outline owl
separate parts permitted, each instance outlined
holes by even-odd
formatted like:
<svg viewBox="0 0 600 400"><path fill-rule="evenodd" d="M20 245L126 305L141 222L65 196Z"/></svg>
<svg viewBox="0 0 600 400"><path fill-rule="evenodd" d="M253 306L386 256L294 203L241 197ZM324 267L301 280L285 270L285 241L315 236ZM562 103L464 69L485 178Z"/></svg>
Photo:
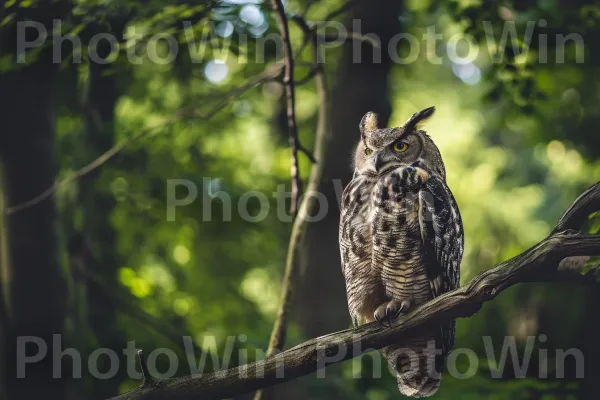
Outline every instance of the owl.
<svg viewBox="0 0 600 400"><path fill-rule="evenodd" d="M387 326L393 318L448 291L458 288L460 267L464 245L464 236L460 213L454 198L446 182L445 168L439 150L433 141L421 127L425 120L433 115L435 108L430 107L412 115L403 126L394 128L379 128L376 114L369 112L362 119L359 126L361 136L354 155L354 177L344 190L342 198L339 237L343 272L346 284L349 311L354 325L375 321ZM381 350L397 375L399 391L406 396L425 397L434 394L439 387L443 363L454 342L455 320L439 326L429 327Z"/></svg>

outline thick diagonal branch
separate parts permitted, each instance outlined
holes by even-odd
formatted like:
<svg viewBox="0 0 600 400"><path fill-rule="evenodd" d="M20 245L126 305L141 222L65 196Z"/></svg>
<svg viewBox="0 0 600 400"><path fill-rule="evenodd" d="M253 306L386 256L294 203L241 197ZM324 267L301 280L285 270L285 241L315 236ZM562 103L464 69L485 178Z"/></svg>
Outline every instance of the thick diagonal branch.
<svg viewBox="0 0 600 400"><path fill-rule="evenodd" d="M478 311L484 303L491 300L505 289L521 282L553 280L553 276L566 272L561 270L561 260L570 257L591 256L600 255L600 235L589 235L573 230L556 231L536 245L519 255L479 274L467 285L438 297L394 321L389 329L374 323L367 324L355 329L342 331L316 338L264 360L223 371L200 376L179 378L165 381L157 388L140 388L115 398L119 400L148 399L220 399L267 387L305 375L326 367L400 341L407 335L430 325L437 325L452 318L469 317ZM589 214L600 210L600 183L597 183L576 200L561 218L558 226L579 227L584 220L582 210Z"/></svg>

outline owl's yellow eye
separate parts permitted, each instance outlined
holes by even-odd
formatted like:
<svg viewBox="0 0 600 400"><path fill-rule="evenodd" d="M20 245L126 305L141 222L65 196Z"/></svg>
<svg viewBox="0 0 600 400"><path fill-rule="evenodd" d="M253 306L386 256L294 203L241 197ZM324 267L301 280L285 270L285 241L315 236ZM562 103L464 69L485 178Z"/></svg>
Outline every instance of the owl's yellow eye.
<svg viewBox="0 0 600 400"><path fill-rule="evenodd" d="M371 149L367 148L365 148L365 154L368 155L372 154L373 151Z"/></svg>
<svg viewBox="0 0 600 400"><path fill-rule="evenodd" d="M393 149L396 152L403 152L407 150L409 146L408 145L407 143L398 141L394 144Z"/></svg>

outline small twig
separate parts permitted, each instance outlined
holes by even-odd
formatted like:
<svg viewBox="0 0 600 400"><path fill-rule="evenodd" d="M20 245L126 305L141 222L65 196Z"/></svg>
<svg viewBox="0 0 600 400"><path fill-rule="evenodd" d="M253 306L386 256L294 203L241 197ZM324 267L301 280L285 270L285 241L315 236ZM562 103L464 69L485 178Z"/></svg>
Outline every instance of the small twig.
<svg viewBox="0 0 600 400"><path fill-rule="evenodd" d="M598 188L595 184L579 196L576 200L565 212L561 217L553 231L553 233L569 229L578 229L590 215L598 209L598 205L596 204L597 198L596 199Z"/></svg>
<svg viewBox="0 0 600 400"><path fill-rule="evenodd" d="M12 206L7 207L5 213L9 215L22 211L34 206L51 197L60 188L88 174L102 165L113 157L122 150L125 146L134 141L155 131L155 130L169 126L184 118L182 117L175 117L168 120L163 124L143 131L129 138L122 141L111 148L90 163L66 177L57 181L51 186L38 195L22 203Z"/></svg>
<svg viewBox="0 0 600 400"><path fill-rule="evenodd" d="M207 113L198 115L200 118L206 120L210 119L229 104L231 100L236 99L249 90L263 83L276 78L284 67L283 63L280 62L269 65L260 73L249 79L247 83L237 88L235 88L223 96L221 98Z"/></svg>
<svg viewBox="0 0 600 400"><path fill-rule="evenodd" d="M312 39L314 32L314 28L311 28L307 22L304 18L298 15L292 15L291 20L295 22L302 31L304 35L304 39L303 41L304 45L309 44L307 43L312 43Z"/></svg>
<svg viewBox="0 0 600 400"><path fill-rule="evenodd" d="M313 154L307 149L302 145L299 145L299 146L298 150L307 156L309 159L313 164L317 163L317 160Z"/></svg>
<svg viewBox="0 0 600 400"><path fill-rule="evenodd" d="M367 43L377 49L381 48L381 44L371 35L364 35L359 32L355 32L351 31L346 33L343 37L338 36L322 35L318 33L318 27L324 23L328 22L327 20L323 21L319 21L310 26L305 19L297 15L291 16L291 20L295 22L305 35L305 40L315 35L318 39L318 42L323 44L328 43L342 44L348 40L356 40Z"/></svg>
<svg viewBox="0 0 600 400"><path fill-rule="evenodd" d="M156 387L159 381L155 381L149 372L146 360L142 350L140 349L137 353L142 371L143 379L142 387Z"/></svg>

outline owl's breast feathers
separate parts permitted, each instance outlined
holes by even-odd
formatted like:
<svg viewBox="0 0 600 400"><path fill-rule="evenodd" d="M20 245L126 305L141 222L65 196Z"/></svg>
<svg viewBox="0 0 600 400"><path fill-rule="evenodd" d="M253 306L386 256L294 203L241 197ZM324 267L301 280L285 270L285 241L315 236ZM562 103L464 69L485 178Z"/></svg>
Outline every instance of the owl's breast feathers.
<svg viewBox="0 0 600 400"><path fill-rule="evenodd" d="M340 243L343 269L347 287L349 308L354 321L372 322L375 303L397 298L410 298L412 305L419 305L447 291L457 288L459 283L459 269L463 246L462 222L454 199L443 179L417 166L400 167L383 177L359 175L347 186L343 194L340 230ZM447 334L445 349L451 347L453 339L451 334Z"/></svg>
<svg viewBox="0 0 600 400"><path fill-rule="evenodd" d="M372 257L372 270L379 272L387 296L391 299L409 299L412 305L419 305L433 298L425 264L423 262L423 246L419 221L419 187L430 177L427 172L419 168L406 167L397 169L386 176L378 180L371 195L372 231L373 252Z"/></svg>

